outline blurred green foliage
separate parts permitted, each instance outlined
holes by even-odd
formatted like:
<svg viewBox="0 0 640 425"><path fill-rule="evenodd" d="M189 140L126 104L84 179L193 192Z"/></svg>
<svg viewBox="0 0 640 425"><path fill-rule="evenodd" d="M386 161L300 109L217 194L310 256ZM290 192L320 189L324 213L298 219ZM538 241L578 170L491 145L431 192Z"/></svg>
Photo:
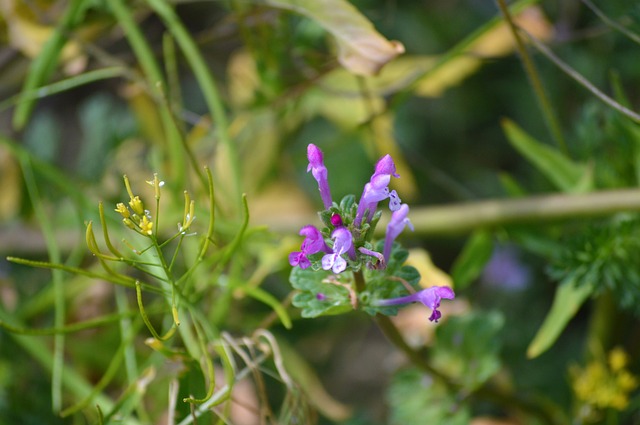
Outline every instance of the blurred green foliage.
<svg viewBox="0 0 640 425"><path fill-rule="evenodd" d="M638 220L640 191L620 191L640 182L640 135L637 118L639 62L640 6L621 0L594 5L587 1L512 1L507 20L495 2L292 1L280 0L193 2L103 0L31 1L6 0L0 4L0 252L11 259L0 264L0 423L230 423L457 424L640 423L640 394L635 386L625 385L624 402L604 406L584 396L580 380L599 364L607 366L604 353L623 352L626 370L633 378L640 374ZM334 199L360 192L379 156L392 154L402 177L394 185L418 222L442 204L456 203L473 233L433 237L417 225L415 235L403 234L406 246L427 249L439 270L410 251L397 250L389 272L401 270L411 287L438 285L443 275L456 289L457 301L443 306L443 319L434 332L423 310L385 308L382 313L399 315L387 323L352 310L353 288L326 284L322 275L291 269L285 258L299 246L298 227L319 221L314 212L321 204L312 178L305 173L307 143L323 147ZM115 203L128 201L121 179L125 173L154 218L152 235L139 235L122 225ZM510 222L508 198L541 200L522 222ZM487 224L478 214L476 200L487 200L499 219ZM576 72L573 76L527 38L527 31ZM195 203L195 220L188 234L179 228L189 211L184 190ZM363 297L389 289L384 277L370 280ZM156 172L165 183L160 203L148 182ZM592 195L609 192L612 207L604 214ZM577 205L570 216L551 214L558 205ZM320 291L336 302L328 309L315 296ZM402 285L376 297L402 296ZM555 205L535 195L556 192ZM524 49L514 48L513 35L522 37ZM504 19L525 30L513 34ZM498 257L505 246L518 255ZM528 56L534 67L521 67Z"/></svg>

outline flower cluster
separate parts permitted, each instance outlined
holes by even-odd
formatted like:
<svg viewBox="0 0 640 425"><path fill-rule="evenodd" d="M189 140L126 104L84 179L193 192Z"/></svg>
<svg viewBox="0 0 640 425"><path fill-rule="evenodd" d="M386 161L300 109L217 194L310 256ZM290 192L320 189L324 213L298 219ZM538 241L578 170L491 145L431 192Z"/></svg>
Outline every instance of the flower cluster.
<svg viewBox="0 0 640 425"><path fill-rule="evenodd" d="M638 387L640 381L627 368L629 359L627 354L621 347L616 347L608 353L606 361L602 358L593 360L583 368L575 366L571 369L573 389L578 400L587 406L596 409L603 409L612 408L618 410L625 410L629 403L629 394ZM588 408L584 413L592 413Z"/></svg>
<svg viewBox="0 0 640 425"><path fill-rule="evenodd" d="M123 223L130 228L145 236L151 236L153 233L153 224L150 211L144 208L144 205L139 196L133 194L129 181L125 174L124 179L126 189L130 197L130 201L128 203L128 207L123 203L117 203L115 211L118 212L123 218ZM163 182L159 181L156 174L153 181L148 183L156 185L156 196L159 197L159 188L162 186Z"/></svg>
<svg viewBox="0 0 640 425"><path fill-rule="evenodd" d="M336 275L340 275L347 271L357 273L361 271L363 266L371 270L384 271L393 255L394 242L406 227L414 229L408 217L409 209L408 205L403 203L395 190L388 190L392 177L399 178L394 161L390 155L385 155L376 163L374 173L366 184L357 204L353 195L346 196L340 203L334 202L332 198L322 151L315 145L309 143L307 153L309 164L306 172L311 172L317 183L325 209L319 215L325 226L322 230L312 225L304 226L299 233L304 238L299 251L292 252L289 256L289 262L292 266L304 269L329 271ZM436 321L442 316L438 310L441 298L453 299L454 293L449 287L432 287L407 296L388 299L375 299L371 301L370 306L382 307L413 302L421 302L433 310L430 320ZM373 232L382 213L378 208L378 203L389 199L389 208L392 214L387 226L385 239L381 249L376 250L372 244Z"/></svg>

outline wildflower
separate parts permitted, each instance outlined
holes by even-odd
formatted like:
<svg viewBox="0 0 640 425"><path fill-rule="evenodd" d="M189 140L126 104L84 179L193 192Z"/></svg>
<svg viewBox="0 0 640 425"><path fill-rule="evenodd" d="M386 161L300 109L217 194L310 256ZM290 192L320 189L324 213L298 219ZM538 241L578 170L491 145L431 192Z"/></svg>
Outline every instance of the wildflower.
<svg viewBox="0 0 640 425"><path fill-rule="evenodd" d="M628 358L626 352L617 346L609 353L607 361L603 358L597 358L589 363L583 368L574 365L571 369L573 391L578 399L585 404L600 409L612 408L620 411L626 409L629 403L629 395L639 384L637 377L626 369Z"/></svg>
<svg viewBox="0 0 640 425"><path fill-rule="evenodd" d="M133 196L129 202L129 205L134 212L135 213L141 216L144 212L144 207L142 202L139 197L140 196Z"/></svg>
<svg viewBox="0 0 640 425"><path fill-rule="evenodd" d="M309 162L307 172L311 171L313 176L316 180L318 182L320 194L326 210L329 209L333 203L330 192L327 175L328 175L327 170L323 162L323 153L318 147L312 144L308 144L307 154Z"/></svg>
<svg viewBox="0 0 640 425"><path fill-rule="evenodd" d="M407 225L413 232L414 228L410 221L407 217L409 210L408 204L402 204L400 208L393 213L390 222L388 223L385 240L383 256L388 263L391 252L391 249L394 241L404 229Z"/></svg>
<svg viewBox="0 0 640 425"><path fill-rule="evenodd" d="M407 296L389 299L376 300L372 302L373 305L378 306L387 306L410 303L411 302L419 302L431 309L432 309L432 313L428 320L437 322L442 317L441 313L438 309L442 298L447 299L454 299L455 295L454 291L450 288L446 286L433 286Z"/></svg>
<svg viewBox="0 0 640 425"><path fill-rule="evenodd" d="M147 235L152 235L152 231L153 223L148 219L147 215L144 215L140 223L140 232Z"/></svg>
<svg viewBox="0 0 640 425"><path fill-rule="evenodd" d="M373 270L384 270L386 267L386 261L384 257L381 253L374 251L368 249L364 247L359 247L358 251L365 255L375 258L378 261L370 261L367 263L367 267Z"/></svg>
<svg viewBox="0 0 640 425"><path fill-rule="evenodd" d="M301 251L297 252L292 252L289 256L289 263L293 266L298 266L303 269L310 267L310 262L306 256L321 252L332 252L325 242L321 232L314 226L309 225L302 228L299 233L301 235L306 237L301 246Z"/></svg>
<svg viewBox="0 0 640 425"><path fill-rule="evenodd" d="M389 207L392 211L396 211L401 206L401 201L395 190L389 191L388 186L392 176L398 178L399 176L396 172L395 165L390 155L385 155L376 163L375 171L370 180L365 186L359 202L354 223L356 226L360 226L364 217L365 212L368 211L367 222L372 219L379 202L385 199L390 199Z"/></svg>
<svg viewBox="0 0 640 425"><path fill-rule="evenodd" d="M122 217L126 219L130 217L130 212L128 208L122 203L118 203L116 206L116 207L115 211L122 215Z"/></svg>
<svg viewBox="0 0 640 425"><path fill-rule="evenodd" d="M332 253L326 254L322 259L322 267L325 271L330 269L336 274L340 273L346 269L347 264L346 260L341 256L344 254L348 254L351 259L355 259L355 249L353 245L352 235L346 227L337 227L332 234L332 238L334 241Z"/></svg>

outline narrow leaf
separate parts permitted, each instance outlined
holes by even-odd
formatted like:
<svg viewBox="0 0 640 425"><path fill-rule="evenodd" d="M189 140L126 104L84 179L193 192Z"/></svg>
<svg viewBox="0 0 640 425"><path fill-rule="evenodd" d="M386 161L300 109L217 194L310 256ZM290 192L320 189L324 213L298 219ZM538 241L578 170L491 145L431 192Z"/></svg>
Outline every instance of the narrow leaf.
<svg viewBox="0 0 640 425"><path fill-rule="evenodd" d="M564 192L573 193L582 193L587 192L593 187L593 182L591 168L584 164L580 164L576 163L551 146L546 145L527 134L516 124L512 121L505 118L502 122L503 129L510 143L516 149L528 160L559 189Z"/></svg>
<svg viewBox="0 0 640 425"><path fill-rule="evenodd" d="M493 249L493 243L490 233L484 230L477 230L469 239L465 245L462 252L455 261L452 268L451 273L456 289L462 289L466 287L478 277L491 257Z"/></svg>
<svg viewBox="0 0 640 425"><path fill-rule="evenodd" d="M564 329L569 321L577 312L579 308L593 292L593 285L583 285L575 286L573 282L566 282L558 287L554 299L551 309L527 350L527 356L530 358L535 358L551 347Z"/></svg>

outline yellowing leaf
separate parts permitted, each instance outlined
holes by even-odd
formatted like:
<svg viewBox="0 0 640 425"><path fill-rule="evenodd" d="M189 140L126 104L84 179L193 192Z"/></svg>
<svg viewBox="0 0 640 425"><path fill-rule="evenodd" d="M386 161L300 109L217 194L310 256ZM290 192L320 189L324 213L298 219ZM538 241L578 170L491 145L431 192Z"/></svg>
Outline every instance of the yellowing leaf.
<svg viewBox="0 0 640 425"><path fill-rule="evenodd" d="M393 157L397 171L401 178L394 179L393 186L398 192L403 200L412 200L416 198L418 194L417 184L409 166L404 157L395 140L393 124L394 116L389 112L378 116L372 121L371 126L373 130L373 136L378 158L383 156L389 154Z"/></svg>
<svg viewBox="0 0 640 425"><path fill-rule="evenodd" d="M29 58L33 58L39 55L43 47L55 31L55 27L51 25L46 25L38 22L27 6L22 2L14 0L0 0L0 11L4 17L8 30L9 44L14 48L20 51ZM61 53L61 59L66 64L65 69L68 74L75 74L84 70L87 60L86 56L82 55L79 43L74 41L69 41L65 45Z"/></svg>
<svg viewBox="0 0 640 425"><path fill-rule="evenodd" d="M18 212L20 207L22 196L22 181L21 172L17 162L6 147L0 145L0 184L2 188L0 192L0 221L8 220L14 217Z"/></svg>
<svg viewBox="0 0 640 425"><path fill-rule="evenodd" d="M449 275L434 265L429 254L426 250L419 248L410 250L407 264L416 268L422 277L420 283L422 287L443 286L453 287L453 281Z"/></svg>
<svg viewBox="0 0 640 425"><path fill-rule="evenodd" d="M414 94L429 97L438 97L447 89L458 84L466 78L476 72L486 58L505 56L513 52L515 44L507 24L503 21L491 28L475 40L463 51L463 55L456 56L420 80L415 89ZM514 19L517 25L538 39L547 40L552 36L552 27L538 7L532 6L517 14Z"/></svg>
<svg viewBox="0 0 640 425"><path fill-rule="evenodd" d="M265 0L266 4L275 7L290 10L308 17L328 31L334 36L338 50L338 59L343 66L351 72L358 75L375 75L387 63L404 52L404 46L396 41L389 41L376 31L372 23L346 0Z"/></svg>

